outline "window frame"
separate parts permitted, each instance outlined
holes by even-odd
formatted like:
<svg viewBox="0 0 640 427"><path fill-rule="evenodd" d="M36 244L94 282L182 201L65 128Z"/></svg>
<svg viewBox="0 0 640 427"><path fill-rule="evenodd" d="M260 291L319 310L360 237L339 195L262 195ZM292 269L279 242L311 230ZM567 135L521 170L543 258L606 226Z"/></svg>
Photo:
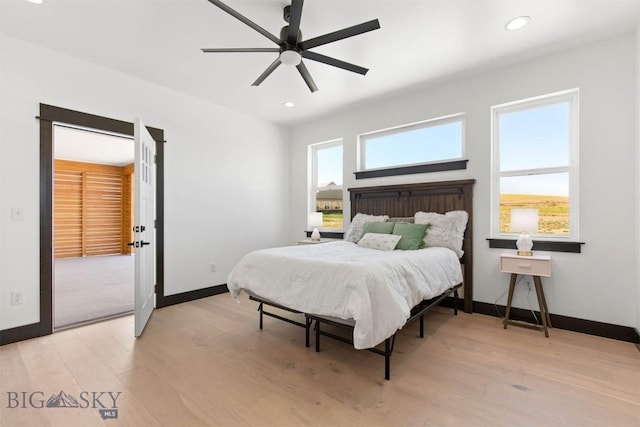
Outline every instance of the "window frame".
<svg viewBox="0 0 640 427"><path fill-rule="evenodd" d="M342 184L329 187L331 190L341 190L343 197L342 203L343 209L343 224L341 228L318 227L319 230L330 231L344 231L344 208L345 204L344 195L344 143L342 138L338 138L331 140L308 145L309 153L309 162L308 191L307 217L306 221L307 225L307 229L313 229L309 224L309 217L308 213L316 212L316 194L318 190L318 157L317 155L319 150L333 148L338 146L342 148ZM326 190L328 187L321 187Z"/></svg>
<svg viewBox="0 0 640 427"><path fill-rule="evenodd" d="M504 177L510 177L540 175L559 173L568 173L569 181L569 232L568 236L554 235L533 235L534 241L559 242L579 242L579 236L579 89L575 88L539 96L497 105L491 107L491 147L492 151L491 186L491 233L492 239L517 240L517 233L500 233L500 180ZM500 136L499 119L501 114L517 112L569 102L569 141L568 166L554 166L504 171L500 171Z"/></svg>
<svg viewBox="0 0 640 427"><path fill-rule="evenodd" d="M465 124L466 114L462 112L401 125L359 134L357 136L358 143L357 146L357 169L356 176L369 177L415 173L466 168L466 139ZM432 161L424 162L407 163L391 165L375 168L366 168L366 142L373 137L377 138L422 129L458 122L461 124L460 157L445 158ZM418 168L421 166L434 165L448 164L455 165L450 168ZM381 174L376 174L377 171L400 171L400 173ZM415 168L419 172L407 172Z"/></svg>

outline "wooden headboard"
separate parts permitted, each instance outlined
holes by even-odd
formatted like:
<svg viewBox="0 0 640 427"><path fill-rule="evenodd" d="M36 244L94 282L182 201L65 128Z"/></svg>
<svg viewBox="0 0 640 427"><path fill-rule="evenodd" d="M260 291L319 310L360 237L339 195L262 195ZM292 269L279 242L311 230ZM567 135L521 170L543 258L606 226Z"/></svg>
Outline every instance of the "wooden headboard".
<svg viewBox="0 0 640 427"><path fill-rule="evenodd" d="M473 190L475 180L459 180L457 181L450 181L354 188L349 188L351 209L351 219L358 213L377 215L388 215L392 217L412 217L417 211L445 213L449 211L462 210L467 211L469 217L464 237L463 246L464 255L462 259L464 274L463 294L464 298L464 311L470 314L473 310Z"/></svg>

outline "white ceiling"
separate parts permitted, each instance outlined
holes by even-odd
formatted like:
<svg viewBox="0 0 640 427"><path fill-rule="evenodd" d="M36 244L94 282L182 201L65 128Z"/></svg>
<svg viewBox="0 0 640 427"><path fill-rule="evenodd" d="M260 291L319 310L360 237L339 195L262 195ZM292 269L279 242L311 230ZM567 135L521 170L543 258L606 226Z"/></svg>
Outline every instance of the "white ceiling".
<svg viewBox="0 0 640 427"><path fill-rule="evenodd" d="M134 162L134 143L132 138L107 134L98 132L64 126L56 125L54 128L54 159L68 160L116 166L124 166Z"/></svg>
<svg viewBox="0 0 640 427"><path fill-rule="evenodd" d="M43 5L35 5L23 0L0 0L0 32L223 105L285 125L291 125L412 87L487 68L496 67L585 42L634 30L640 16L640 0L307 0L304 4L301 27L305 39L378 18L382 29L312 49L317 52L369 68L369 74L362 76L312 61L305 62L320 91L311 93L295 69L281 66L258 87L249 86L276 57L276 53L201 53L200 47L276 47L271 41L205 0L45 0ZM231 7L277 36L283 24L282 9L289 0L223 0ZM504 25L509 18L527 14L533 18L528 26L516 32L505 32ZM284 108L284 101L294 101L295 108Z"/></svg>

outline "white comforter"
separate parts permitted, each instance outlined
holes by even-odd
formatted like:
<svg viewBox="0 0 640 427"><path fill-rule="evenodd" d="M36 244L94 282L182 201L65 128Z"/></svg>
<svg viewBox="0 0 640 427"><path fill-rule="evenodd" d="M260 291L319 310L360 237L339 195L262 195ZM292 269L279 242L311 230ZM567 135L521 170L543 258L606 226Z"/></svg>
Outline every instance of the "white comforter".
<svg viewBox="0 0 640 427"><path fill-rule="evenodd" d="M392 335L405 324L410 315L410 309L423 300L439 295L449 288L462 282L462 274L459 260L452 250L435 247L412 251L399 250L387 252L359 247L354 243L341 241L327 243L266 249L252 252L245 256L228 276L227 286L235 299L243 289L268 300L302 312L355 320L353 335L354 347L358 349L372 348Z"/></svg>

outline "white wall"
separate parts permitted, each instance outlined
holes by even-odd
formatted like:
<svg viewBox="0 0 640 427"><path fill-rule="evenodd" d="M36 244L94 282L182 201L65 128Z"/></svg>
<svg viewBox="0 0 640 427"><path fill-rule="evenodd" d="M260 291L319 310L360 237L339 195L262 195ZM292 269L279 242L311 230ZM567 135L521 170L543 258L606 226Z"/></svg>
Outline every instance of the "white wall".
<svg viewBox="0 0 640 427"><path fill-rule="evenodd" d="M640 24L636 30L636 41L635 50L636 64L635 62L636 92L635 118L636 124L636 151L635 155L636 165L636 189L635 196L636 202L635 219L636 229L635 256L636 273L634 282L636 287L637 304L636 311L636 331L640 336Z"/></svg>
<svg viewBox="0 0 640 427"><path fill-rule="evenodd" d="M94 65L0 34L0 330L39 322L39 124L35 117L39 112L39 102L127 121L140 115L147 125L165 129L165 147L165 294L173 294L225 283L231 268L250 249L286 244L289 199L288 186L288 131L267 122L104 68ZM25 304L14 306L9 304L11 291L23 291ZM11 207L23 207L25 215L24 221L11 221ZM210 274L209 263L217 263L217 271Z"/></svg>
<svg viewBox="0 0 640 427"><path fill-rule="evenodd" d="M500 69L457 78L433 87L417 87L405 93L295 127L292 131L291 174L292 188L291 234L298 237L306 225L307 145L340 137L344 137L344 188L397 183L475 178L474 221L474 300L492 304L506 290L508 277L498 272L499 249L489 249L486 238L490 237L490 106L572 88L580 87L580 239L586 243L581 254L553 253L553 278L543 280L550 313L628 326L636 325L637 298L636 269L636 255L632 249L636 242L635 199L638 193L635 189L635 90L634 59L637 54L634 35L628 34ZM356 134L460 112L466 113L466 154L469 161L467 170L355 181L353 173L356 169ZM518 292L514 299L514 307L529 308L525 292ZM531 294L532 304L537 308L535 294ZM505 305L504 295L497 303Z"/></svg>

